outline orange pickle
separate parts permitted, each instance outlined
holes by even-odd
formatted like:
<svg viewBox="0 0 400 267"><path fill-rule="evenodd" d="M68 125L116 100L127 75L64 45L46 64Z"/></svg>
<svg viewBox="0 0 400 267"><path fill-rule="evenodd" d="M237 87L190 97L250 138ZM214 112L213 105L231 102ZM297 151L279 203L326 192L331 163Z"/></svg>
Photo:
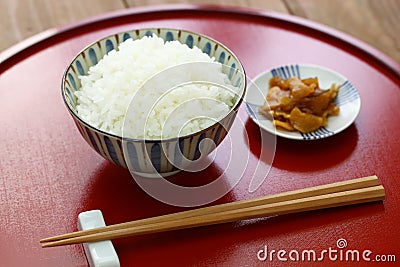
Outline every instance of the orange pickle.
<svg viewBox="0 0 400 267"><path fill-rule="evenodd" d="M317 77L313 77L302 79L295 77L284 79L280 76L275 76L269 80L269 88L264 105L259 108L259 113L272 120L275 127L281 129L289 131L298 131L304 133L308 133L314 131L323 126L327 125L329 116L337 116L341 109L333 102L337 96L340 86L336 84L332 84L329 89L323 89L319 87L319 82Z"/></svg>

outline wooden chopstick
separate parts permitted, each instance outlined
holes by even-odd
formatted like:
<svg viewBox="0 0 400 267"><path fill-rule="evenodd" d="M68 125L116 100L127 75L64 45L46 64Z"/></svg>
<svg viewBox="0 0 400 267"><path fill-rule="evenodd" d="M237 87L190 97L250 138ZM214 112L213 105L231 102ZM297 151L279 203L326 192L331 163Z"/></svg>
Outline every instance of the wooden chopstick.
<svg viewBox="0 0 400 267"><path fill-rule="evenodd" d="M269 196L223 204L196 209L165 215L149 218L123 223L111 225L105 227L70 233L47 238L40 240L41 243L46 242L55 241L63 239L96 233L121 229L146 224L156 223L159 222L176 219L176 220L190 217L203 215L218 212L222 210L226 211L233 209L237 209L283 201L291 200L299 198L319 195L368 187L379 185L379 180L377 176L370 176L366 177L323 185L302 189L281 193Z"/></svg>
<svg viewBox="0 0 400 267"><path fill-rule="evenodd" d="M224 204L198 209L161 216L145 219L78 232L42 239L41 242L46 242L41 247L46 247L104 240L134 235L153 233L164 231L222 223L245 219L297 212L308 210L320 209L329 207L347 205L384 199L384 190L376 176L367 177L356 179L325 185L287 192L266 197Z"/></svg>
<svg viewBox="0 0 400 267"><path fill-rule="evenodd" d="M379 180L377 176L370 176L366 177L323 185L302 189L281 193L269 196L223 204L196 209L165 215L149 218L123 223L111 225L105 227L70 233L42 239L40 242L48 242L84 235L101 232L127 228L144 224L149 224L168 220L177 219L203 215L218 212L222 210L229 210L250 207L256 205L260 205L306 197L331 193L374 186L379 185Z"/></svg>

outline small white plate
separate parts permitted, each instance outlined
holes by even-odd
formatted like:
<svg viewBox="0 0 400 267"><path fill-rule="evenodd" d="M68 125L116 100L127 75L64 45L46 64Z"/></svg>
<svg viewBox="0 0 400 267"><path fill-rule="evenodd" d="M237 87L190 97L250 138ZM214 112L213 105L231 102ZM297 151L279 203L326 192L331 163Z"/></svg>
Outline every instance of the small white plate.
<svg viewBox="0 0 400 267"><path fill-rule="evenodd" d="M314 140L328 137L336 134L342 131L351 125L358 115L361 107L361 100L358 91L350 81L342 75L334 71L320 66L305 64L294 64L275 68L269 71L259 74L248 86L247 92L245 97L246 109L251 119L263 129L273 134L290 139L303 140ZM269 88L269 79L278 75L283 77L284 79L295 76L299 77L302 79L312 77L318 77L320 88L329 89L332 83L341 84L335 103L341 108L338 116L329 116L327 127L322 127L313 132L305 134L298 132L293 132L276 129L271 120L258 113L258 108L264 104L266 95Z"/></svg>

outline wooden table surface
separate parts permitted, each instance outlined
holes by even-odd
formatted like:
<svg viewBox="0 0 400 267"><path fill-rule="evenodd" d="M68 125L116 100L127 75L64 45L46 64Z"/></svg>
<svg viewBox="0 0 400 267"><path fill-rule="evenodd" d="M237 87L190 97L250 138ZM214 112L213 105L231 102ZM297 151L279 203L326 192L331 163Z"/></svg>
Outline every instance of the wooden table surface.
<svg viewBox="0 0 400 267"><path fill-rule="evenodd" d="M327 248L339 248L338 241L348 241L348 252L357 249L371 251L376 255L395 255L398 262L400 247L400 206L398 174L400 170L400 126L396 112L400 100L398 75L389 73L381 61L374 61L353 47L345 51L347 41L337 46L330 44L328 36L312 36L304 38L301 27L294 31L286 30L294 24L284 24L283 20L274 20L274 24L262 21L268 16L245 20L234 18L205 16L199 13L194 21L191 14L184 11L186 19L174 21L174 15L167 19L170 25L184 23L194 30L205 28L207 33L231 44L231 34L220 29L238 29L238 36L249 34L254 49L248 49L250 43L232 42L232 49L243 58L246 70L251 77L268 67L286 64L288 57L297 62L311 58L313 63L343 72L360 90L362 109L355 123L340 135L311 143L280 139L268 180L255 194L249 194L246 179L219 202L231 202L352 178L377 174L385 188L387 197L383 203L340 208L330 211L276 217L175 233L163 233L155 236L116 240L114 244L123 266L211 266L281 266L276 257L267 262L259 262L257 254L261 249L298 249L304 251L314 249L324 254ZM81 138L60 97L60 79L69 60L86 43L110 31L139 24L130 13L127 25L91 24L97 31L89 38L83 38L79 33L68 36L54 46L52 42L47 42L43 53L23 55L14 60L18 63L0 74L0 119L2 130L0 161L0 266L86 266L86 259L81 246L68 246L46 250L41 248L38 239L75 230L78 212L101 208L108 224L165 214L181 210L151 198L133 182L129 172L102 159ZM331 26L362 40L400 62L399 20L400 0L213 0L206 2L194 2L242 6L301 16ZM29 37L43 31L103 13L152 4L189 2L163 0L0 0L0 52ZM225 173L231 159L223 154L206 173L195 173L187 180L184 173L176 177L178 184L193 186L189 182L210 181L222 173L226 174L227 185L236 181L239 166L248 158L247 178L261 164L265 171L269 167L262 155L263 143L257 124L251 123L243 106L239 115L243 124L231 132L238 145L239 156L232 163L233 169ZM350 266L350 262L332 262L327 259L323 262L305 262L302 266ZM272 49L263 49L265 40L273 39L282 47L284 56ZM209 21L221 27L208 27ZM298 49L288 49L293 44L298 45ZM44 45L31 50L38 52ZM247 27L253 22L257 27ZM165 15L158 23L164 23Z"/></svg>
<svg viewBox="0 0 400 267"><path fill-rule="evenodd" d="M333 27L351 35L367 43L380 50L398 62L400 62L400 13L400 0L394 0L264 0L176 0L89 0L81 1L77 0L67 1L43 0L0 0L0 52L23 40L42 31L70 23L85 18L107 12L141 6L151 5L185 3L200 4L212 4L247 7L295 15Z"/></svg>

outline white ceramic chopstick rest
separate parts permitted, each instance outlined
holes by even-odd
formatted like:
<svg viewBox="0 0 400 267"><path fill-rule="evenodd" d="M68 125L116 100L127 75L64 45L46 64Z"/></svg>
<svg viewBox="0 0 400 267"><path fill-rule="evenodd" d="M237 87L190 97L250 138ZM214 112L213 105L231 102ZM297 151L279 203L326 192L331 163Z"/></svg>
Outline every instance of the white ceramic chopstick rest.
<svg viewBox="0 0 400 267"><path fill-rule="evenodd" d="M85 253L89 263L90 267L120 267L120 264L118 256L110 239L105 241L93 242L83 244ZM78 230L85 230L102 227L106 226L101 210L92 210L90 211L83 212L78 215Z"/></svg>

